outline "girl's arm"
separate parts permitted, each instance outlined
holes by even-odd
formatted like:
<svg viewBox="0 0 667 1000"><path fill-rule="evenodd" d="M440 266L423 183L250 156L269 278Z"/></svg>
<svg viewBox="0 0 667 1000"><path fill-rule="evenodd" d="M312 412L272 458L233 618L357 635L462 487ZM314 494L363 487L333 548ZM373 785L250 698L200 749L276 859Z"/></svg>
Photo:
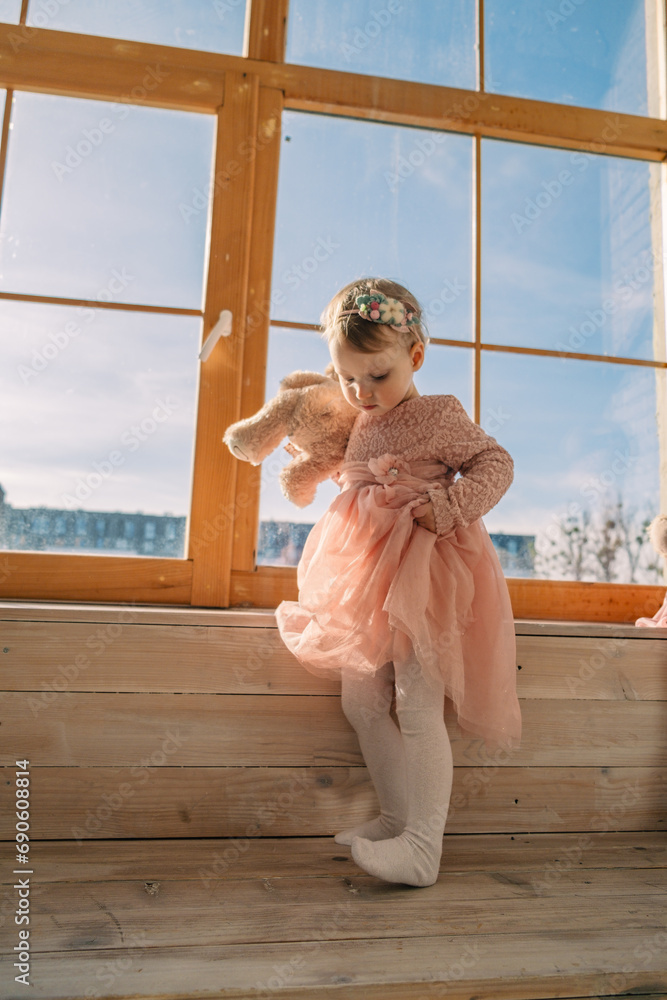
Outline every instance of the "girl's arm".
<svg viewBox="0 0 667 1000"><path fill-rule="evenodd" d="M427 491L432 502L437 535L443 535L458 526L467 526L490 511L504 495L513 480L513 460L506 450L469 418L456 397L448 396L439 401L440 412L435 415L434 453L461 476L447 489L435 487Z"/></svg>

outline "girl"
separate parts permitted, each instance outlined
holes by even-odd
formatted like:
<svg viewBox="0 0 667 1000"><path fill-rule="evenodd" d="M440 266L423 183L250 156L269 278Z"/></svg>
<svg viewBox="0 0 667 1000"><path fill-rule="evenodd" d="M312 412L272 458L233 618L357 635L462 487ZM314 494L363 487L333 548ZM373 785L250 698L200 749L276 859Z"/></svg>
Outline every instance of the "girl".
<svg viewBox="0 0 667 1000"><path fill-rule="evenodd" d="M500 564L480 518L498 502L513 480L513 463L507 452L468 418L460 402L451 395L420 396L412 378L424 362L427 340L416 299L396 282L373 277L349 284L333 298L323 316L324 333L343 396L359 411L340 471L333 477L342 490L309 535L298 568L299 602L282 602L275 614L284 643L309 671L342 675L342 708L356 733L381 806L377 818L335 835L336 843L350 845L355 862L366 872L391 882L427 887L437 880L452 781L452 754L443 716L445 695L453 701L461 727L499 745L512 746L520 737L521 721L515 686L515 651L513 614ZM398 727L389 713L395 693Z"/></svg>

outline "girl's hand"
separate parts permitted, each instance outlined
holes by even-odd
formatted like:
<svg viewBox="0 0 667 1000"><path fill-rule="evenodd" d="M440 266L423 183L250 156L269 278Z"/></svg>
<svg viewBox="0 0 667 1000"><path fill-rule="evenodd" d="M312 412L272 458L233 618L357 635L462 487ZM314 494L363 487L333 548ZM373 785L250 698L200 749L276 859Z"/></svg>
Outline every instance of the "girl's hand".
<svg viewBox="0 0 667 1000"><path fill-rule="evenodd" d="M419 525L436 534L436 526L432 501L428 498L424 503L412 509L413 518Z"/></svg>

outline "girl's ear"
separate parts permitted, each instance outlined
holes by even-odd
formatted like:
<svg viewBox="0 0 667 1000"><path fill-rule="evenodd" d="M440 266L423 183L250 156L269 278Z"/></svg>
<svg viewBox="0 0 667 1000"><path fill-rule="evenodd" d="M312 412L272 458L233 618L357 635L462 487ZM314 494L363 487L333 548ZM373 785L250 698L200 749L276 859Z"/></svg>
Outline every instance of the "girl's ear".
<svg viewBox="0 0 667 1000"><path fill-rule="evenodd" d="M410 353L413 369L415 371L419 370L422 366L425 359L425 349L423 344L420 340L410 346Z"/></svg>

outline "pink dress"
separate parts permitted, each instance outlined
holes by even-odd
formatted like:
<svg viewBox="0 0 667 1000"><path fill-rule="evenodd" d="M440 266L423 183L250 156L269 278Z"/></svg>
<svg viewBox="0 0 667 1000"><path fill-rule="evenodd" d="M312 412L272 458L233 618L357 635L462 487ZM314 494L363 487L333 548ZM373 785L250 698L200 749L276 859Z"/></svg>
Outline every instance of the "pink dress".
<svg viewBox="0 0 667 1000"><path fill-rule="evenodd" d="M342 490L308 536L297 571L299 602L282 601L275 613L283 641L305 668L314 673L337 674L346 669L370 674L387 662L408 662L416 657L426 675L442 675L462 728L492 744L511 747L520 740L521 720L516 691L516 658L513 613L500 563L481 518L498 502L513 480L513 463L508 453L469 418L454 396L417 396L378 416L361 413L355 422L340 472L334 477ZM433 501L437 533L417 525L412 514L429 498Z"/></svg>

